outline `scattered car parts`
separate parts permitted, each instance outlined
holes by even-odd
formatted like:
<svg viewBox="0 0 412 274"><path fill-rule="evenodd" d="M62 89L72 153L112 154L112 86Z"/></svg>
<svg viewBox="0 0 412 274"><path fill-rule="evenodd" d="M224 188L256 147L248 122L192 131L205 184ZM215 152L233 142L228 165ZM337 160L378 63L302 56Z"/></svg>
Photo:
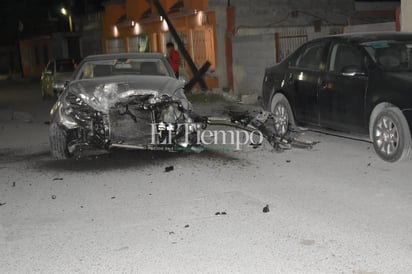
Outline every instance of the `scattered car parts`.
<svg viewBox="0 0 412 274"><path fill-rule="evenodd" d="M79 66L74 78L63 92L51 110L51 121L49 129L49 136L52 155L56 158L63 159L69 158L79 151L89 147L108 150L117 148L131 149L179 151L184 150L200 152L203 148L197 137L200 131L211 125L223 125L242 129L252 132L257 130L277 149L291 148L291 140L285 132L280 134L272 114L265 111L240 112L234 111L229 112L228 118L216 118L197 115L193 112L191 103L187 99L184 92L184 83L174 77L173 71L164 56L160 54L124 54L92 56L85 59ZM257 147L261 144L251 144Z"/></svg>

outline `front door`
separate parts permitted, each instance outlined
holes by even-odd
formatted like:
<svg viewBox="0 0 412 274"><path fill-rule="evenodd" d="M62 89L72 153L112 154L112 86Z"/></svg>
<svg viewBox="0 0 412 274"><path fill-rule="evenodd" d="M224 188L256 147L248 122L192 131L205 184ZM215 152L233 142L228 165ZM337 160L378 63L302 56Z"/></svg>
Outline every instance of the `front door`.
<svg viewBox="0 0 412 274"><path fill-rule="evenodd" d="M330 54L330 61L326 72L321 79L319 94L320 123L322 127L351 132L361 132L365 127L365 119L364 115L365 107L365 97L367 86L367 76L364 64L365 58L359 49L350 45L342 43L333 44ZM350 67L354 71L358 71L355 73L346 73Z"/></svg>
<svg viewBox="0 0 412 274"><path fill-rule="evenodd" d="M320 77L324 70L326 61L327 54L326 50L327 46L327 41L323 40L307 44L304 48L302 48L296 57L296 59L292 61L285 76L286 90L288 94L295 111L295 119L300 122L315 125L319 124L318 90L319 90Z"/></svg>

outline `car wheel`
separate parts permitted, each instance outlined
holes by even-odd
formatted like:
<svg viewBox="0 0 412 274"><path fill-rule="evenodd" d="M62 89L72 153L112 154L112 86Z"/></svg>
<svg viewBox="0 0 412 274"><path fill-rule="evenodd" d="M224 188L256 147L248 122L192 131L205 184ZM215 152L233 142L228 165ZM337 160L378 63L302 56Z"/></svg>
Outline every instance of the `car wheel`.
<svg viewBox="0 0 412 274"><path fill-rule="evenodd" d="M401 111L397 108L386 108L378 114L373 124L372 133L372 139L375 151L384 161L394 162L405 159L410 155L411 145L411 137L408 124Z"/></svg>
<svg viewBox="0 0 412 274"><path fill-rule="evenodd" d="M290 125L294 125L293 113L288 100L283 94L278 93L274 96L272 100L270 109L274 117L274 124L277 136L280 137L284 137L287 133Z"/></svg>
<svg viewBox="0 0 412 274"><path fill-rule="evenodd" d="M67 159L71 157L71 155L68 150L67 141L67 133L62 127L55 123L51 123L50 127L49 128L49 137L50 145L52 156L58 159Z"/></svg>

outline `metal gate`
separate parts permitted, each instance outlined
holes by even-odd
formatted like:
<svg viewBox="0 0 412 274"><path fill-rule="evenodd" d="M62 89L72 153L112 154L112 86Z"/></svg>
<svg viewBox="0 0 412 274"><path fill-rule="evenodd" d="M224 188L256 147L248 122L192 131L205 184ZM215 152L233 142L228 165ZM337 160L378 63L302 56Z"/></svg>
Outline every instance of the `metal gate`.
<svg viewBox="0 0 412 274"><path fill-rule="evenodd" d="M276 57L276 62L278 63L280 62L293 52L299 47L307 41L308 41L308 35L304 32L289 33L291 32L287 33L275 33L275 37Z"/></svg>

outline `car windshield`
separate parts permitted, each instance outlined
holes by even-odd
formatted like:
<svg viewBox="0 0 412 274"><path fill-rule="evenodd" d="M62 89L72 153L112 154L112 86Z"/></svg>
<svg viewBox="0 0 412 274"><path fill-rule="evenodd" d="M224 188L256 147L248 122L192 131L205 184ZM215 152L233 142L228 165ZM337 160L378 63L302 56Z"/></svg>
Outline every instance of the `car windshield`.
<svg viewBox="0 0 412 274"><path fill-rule="evenodd" d="M362 44L367 51L375 62L382 67L385 71L412 71L412 60L411 55L412 45L412 41L404 41L386 40L381 41L375 41L364 43Z"/></svg>
<svg viewBox="0 0 412 274"><path fill-rule="evenodd" d="M159 59L116 59L114 60L103 60L89 61L83 64L79 72L79 79L91 79L95 78L112 76L123 75L146 75L167 76L171 76L163 61Z"/></svg>
<svg viewBox="0 0 412 274"><path fill-rule="evenodd" d="M73 62L70 60L65 60L63 61L56 61L56 72L58 73L73 72L75 70L75 66Z"/></svg>

